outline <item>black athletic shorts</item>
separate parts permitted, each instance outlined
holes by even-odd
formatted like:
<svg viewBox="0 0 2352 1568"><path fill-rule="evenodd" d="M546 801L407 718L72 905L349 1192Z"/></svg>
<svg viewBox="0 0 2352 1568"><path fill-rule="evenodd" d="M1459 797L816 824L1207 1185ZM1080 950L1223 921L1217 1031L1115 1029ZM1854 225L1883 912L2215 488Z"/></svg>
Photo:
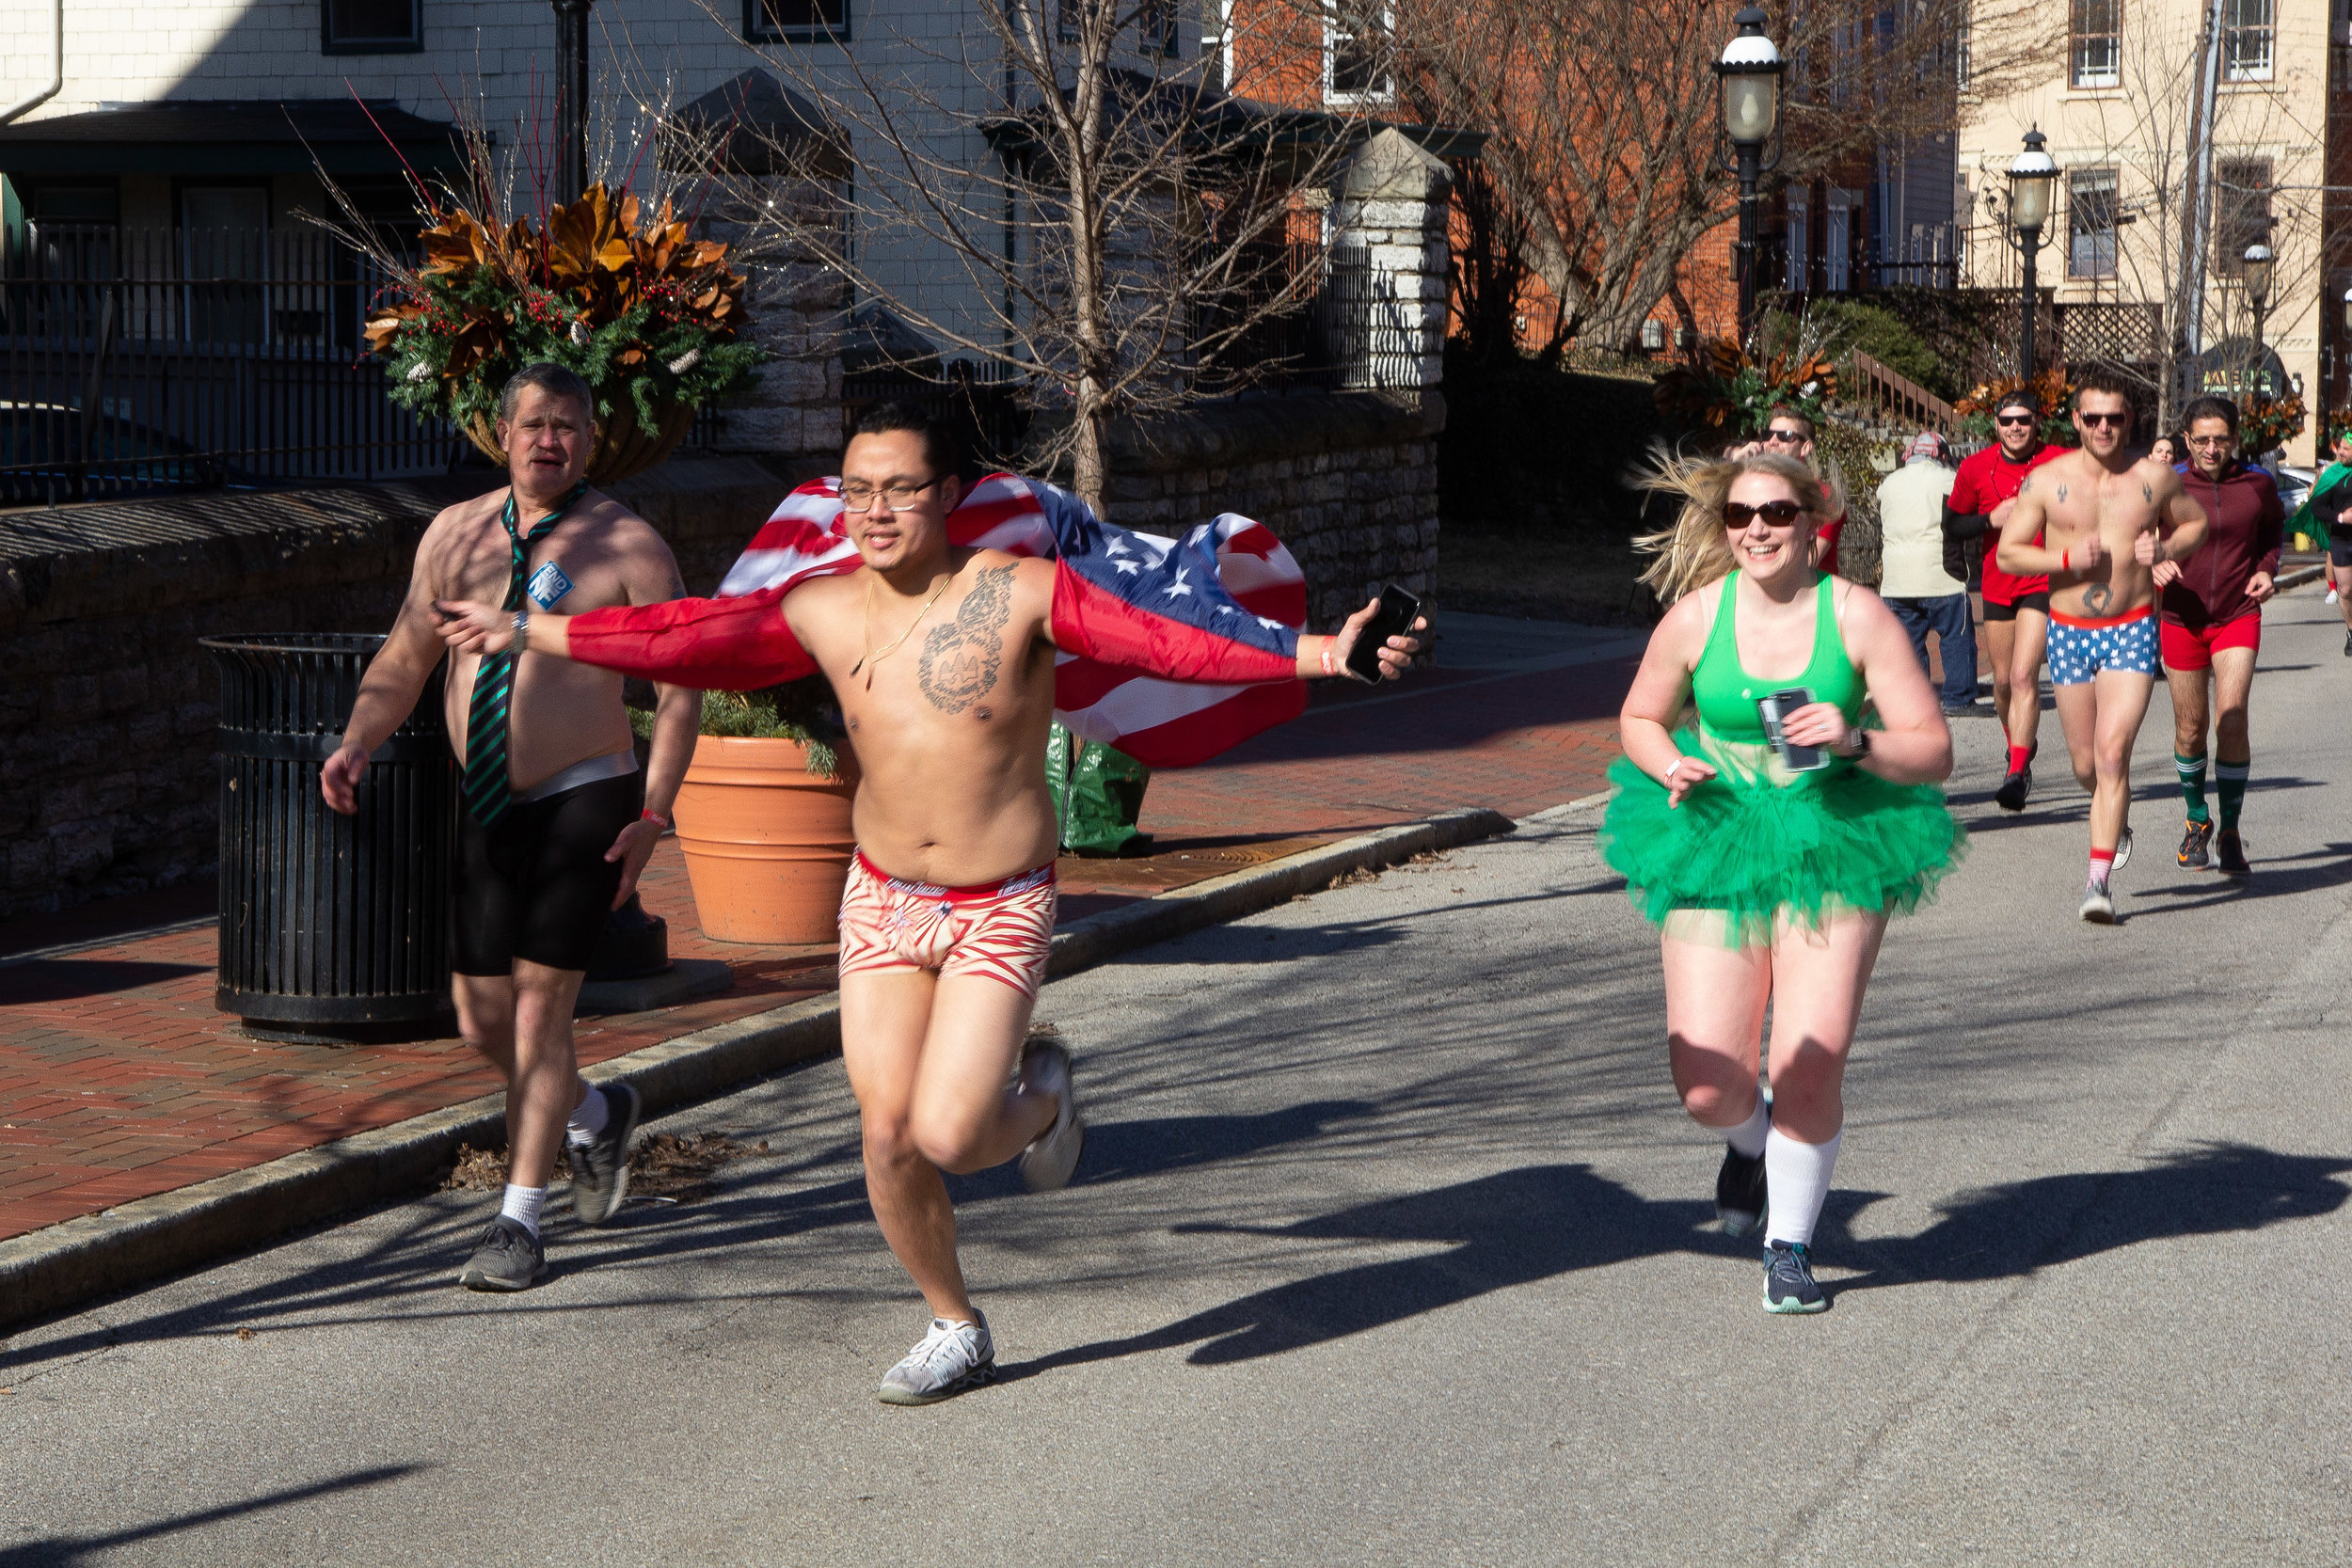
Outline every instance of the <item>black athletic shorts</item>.
<svg viewBox="0 0 2352 1568"><path fill-rule="evenodd" d="M2329 534L2328 554L2330 562L2340 572L2352 566L2352 525L2340 530L2331 530Z"/></svg>
<svg viewBox="0 0 2352 1568"><path fill-rule="evenodd" d="M2050 609L2050 595L2045 590L2019 595L2010 605L2000 605L1988 600L1984 602L1982 618L1986 623L2014 621L2018 610L2030 610L2047 616Z"/></svg>
<svg viewBox="0 0 2352 1568"><path fill-rule="evenodd" d="M453 968L458 974L509 976L516 958L568 971L586 971L618 889L623 865L604 858L623 830L642 816L644 775L635 771L591 783L539 800L514 803L496 828L485 828L460 805Z"/></svg>

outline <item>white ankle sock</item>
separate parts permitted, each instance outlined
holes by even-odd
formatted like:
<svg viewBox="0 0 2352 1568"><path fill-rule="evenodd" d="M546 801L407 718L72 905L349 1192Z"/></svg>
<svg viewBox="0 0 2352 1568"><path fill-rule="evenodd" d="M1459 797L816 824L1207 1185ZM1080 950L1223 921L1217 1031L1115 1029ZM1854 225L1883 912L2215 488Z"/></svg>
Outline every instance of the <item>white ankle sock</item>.
<svg viewBox="0 0 2352 1568"><path fill-rule="evenodd" d="M532 1188L509 1183L505 1186L501 1215L521 1225L535 1238L539 1234L541 1212L548 1190L544 1186Z"/></svg>
<svg viewBox="0 0 2352 1568"><path fill-rule="evenodd" d="M1842 1137L1842 1131L1821 1145L1802 1143L1774 1127L1768 1136L1764 1152L1770 1203L1765 1241L1768 1247L1773 1241L1809 1245L1818 1218L1826 1199Z"/></svg>
<svg viewBox="0 0 2352 1568"><path fill-rule="evenodd" d="M1735 1152L1747 1159L1754 1159L1767 1151L1767 1136L1770 1127L1770 1107L1759 1092L1752 1116L1739 1125L1719 1129Z"/></svg>
<svg viewBox="0 0 2352 1568"><path fill-rule="evenodd" d="M568 1119L566 1135L569 1145L582 1148L590 1146L608 1124L610 1117L609 1102L603 1092L594 1085L588 1085L584 1097Z"/></svg>

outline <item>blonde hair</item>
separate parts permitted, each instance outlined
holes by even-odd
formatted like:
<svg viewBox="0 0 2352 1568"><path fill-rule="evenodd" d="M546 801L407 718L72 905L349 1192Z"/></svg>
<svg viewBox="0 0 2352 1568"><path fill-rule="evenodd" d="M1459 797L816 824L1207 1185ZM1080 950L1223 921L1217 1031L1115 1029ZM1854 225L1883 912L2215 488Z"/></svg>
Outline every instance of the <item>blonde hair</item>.
<svg viewBox="0 0 2352 1568"><path fill-rule="evenodd" d="M1633 538L1634 548L1657 558L1639 578L1665 606L1728 575L1737 564L1722 512L1733 481L1745 474L1765 474L1786 483L1816 530L1842 511L1836 487L1799 459L1769 451L1737 459L1701 460L1660 451L1656 453L1652 467L1638 476L1639 486L1654 494L1679 497L1682 503L1675 523L1665 530Z"/></svg>

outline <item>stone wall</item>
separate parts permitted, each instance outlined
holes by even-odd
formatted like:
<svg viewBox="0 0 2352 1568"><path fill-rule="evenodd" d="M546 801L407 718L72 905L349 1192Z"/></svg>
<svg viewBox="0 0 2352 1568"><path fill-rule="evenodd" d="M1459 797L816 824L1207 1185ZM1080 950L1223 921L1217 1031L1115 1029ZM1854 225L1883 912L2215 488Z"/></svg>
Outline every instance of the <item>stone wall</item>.
<svg viewBox="0 0 2352 1568"><path fill-rule="evenodd" d="M256 494L212 494L0 515L0 917L208 875L216 858L216 673L197 638L231 633L380 630L391 624L422 529L439 509L488 486L488 475L398 484ZM679 460L614 488L671 539L691 592L707 593L796 475L741 458Z"/></svg>
<svg viewBox="0 0 2352 1568"><path fill-rule="evenodd" d="M1298 560L1309 589L1310 630L1329 631L1390 581L1428 600L1434 590L1438 533L1437 441L1446 417L1442 397L1433 391L1404 398L1365 392L1257 398L1200 407L1151 425L1114 430L1104 507L1111 521L1144 531L1175 535L1225 511L1243 514L1267 525Z"/></svg>

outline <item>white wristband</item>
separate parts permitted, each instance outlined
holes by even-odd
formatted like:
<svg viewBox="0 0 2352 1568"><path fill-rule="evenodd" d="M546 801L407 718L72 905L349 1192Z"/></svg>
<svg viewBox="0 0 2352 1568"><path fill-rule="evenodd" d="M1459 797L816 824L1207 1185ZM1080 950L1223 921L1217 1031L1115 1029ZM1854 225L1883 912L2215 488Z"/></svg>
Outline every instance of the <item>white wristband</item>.
<svg viewBox="0 0 2352 1568"><path fill-rule="evenodd" d="M1683 755L1678 755L1675 762L1671 764L1665 775L1664 782L1668 786L1672 785L1676 774L1679 768L1688 758Z"/></svg>

